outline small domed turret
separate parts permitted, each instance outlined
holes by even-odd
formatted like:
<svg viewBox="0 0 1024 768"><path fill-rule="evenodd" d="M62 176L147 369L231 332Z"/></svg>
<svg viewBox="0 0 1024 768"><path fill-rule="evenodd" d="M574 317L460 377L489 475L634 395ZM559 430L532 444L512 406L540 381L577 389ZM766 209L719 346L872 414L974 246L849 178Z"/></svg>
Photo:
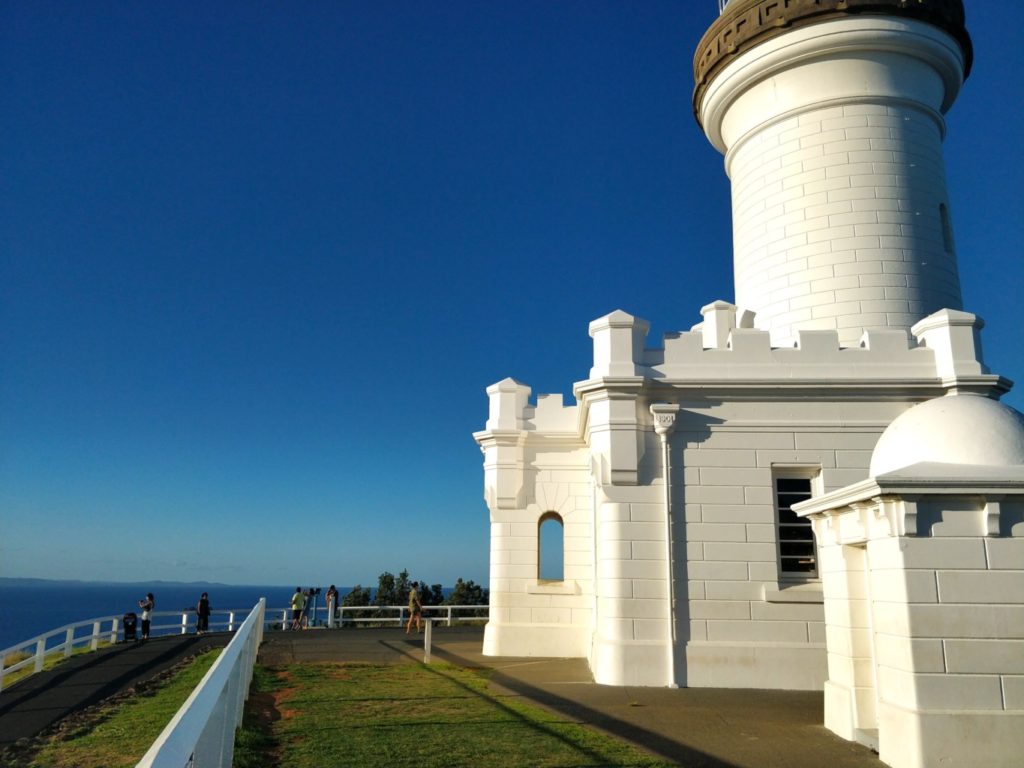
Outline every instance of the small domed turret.
<svg viewBox="0 0 1024 768"><path fill-rule="evenodd" d="M919 463L928 462L969 465L1008 466L1024 465L1024 417L1017 411L999 402L978 395L951 395L920 403L897 417L883 433L875 447L870 464L870 475L874 477Z"/></svg>

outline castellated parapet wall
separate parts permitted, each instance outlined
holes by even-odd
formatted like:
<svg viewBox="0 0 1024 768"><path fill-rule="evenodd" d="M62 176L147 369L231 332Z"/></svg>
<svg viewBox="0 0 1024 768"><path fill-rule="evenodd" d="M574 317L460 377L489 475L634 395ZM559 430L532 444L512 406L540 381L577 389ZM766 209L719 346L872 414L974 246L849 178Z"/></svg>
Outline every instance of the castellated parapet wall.
<svg viewBox="0 0 1024 768"><path fill-rule="evenodd" d="M489 388L491 411L485 430L474 435L484 451L485 493L491 516L491 610L484 651L492 655L588 656L597 682L619 685L672 685L820 689L825 681L825 624L820 583L794 584L780 573L773 485L781 471L815 478L817 492L828 492L865 479L873 447L887 424L916 402L954 391L996 394L1009 386L982 365L977 335L982 321L967 313L945 310L922 320L912 330L868 331L856 347L842 347L836 331L802 331L794 347L772 347L769 334L750 327L753 317L720 300L702 308L703 321L689 331L667 334L661 347L646 346L648 323L619 310L591 323L595 365L575 389L578 404L567 406L557 394L530 401L530 388L509 378ZM539 580L539 525L552 512L565 524L565 574L557 583ZM674 432L665 436L670 463L671 517L666 519L665 455L650 410L660 402L676 409Z"/></svg>
<svg viewBox="0 0 1024 768"><path fill-rule="evenodd" d="M594 365L590 372L590 380L644 376L650 383L686 387L718 382L725 387L765 385L780 389L813 382L820 387L865 386L876 387L898 382L929 386L989 389L1003 387L981 362L980 332L984 322L971 313L943 309L912 326L910 334L903 330L870 330L861 334L854 346L842 346L838 331L798 331L795 342L785 347L773 346L769 332L752 328L754 316L725 301L716 301L702 308L703 321L689 331L665 334L661 348L648 348L645 343L649 323L619 310L591 323L590 329L594 342ZM577 394L587 390L588 382L577 383Z"/></svg>

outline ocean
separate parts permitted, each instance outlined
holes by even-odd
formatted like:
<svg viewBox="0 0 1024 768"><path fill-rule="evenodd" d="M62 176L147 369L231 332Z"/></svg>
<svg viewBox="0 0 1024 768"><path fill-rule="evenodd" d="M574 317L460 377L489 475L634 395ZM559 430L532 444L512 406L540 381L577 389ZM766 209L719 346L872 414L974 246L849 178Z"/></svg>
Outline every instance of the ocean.
<svg viewBox="0 0 1024 768"><path fill-rule="evenodd" d="M187 584L166 582L140 583L102 583L0 578L0 650L61 626L101 616L120 615L130 611L138 612L138 601L148 592L154 592L156 611L192 609L203 591L208 592L212 608L250 610L261 597L267 597L267 608L283 608L289 605L295 586L236 586L202 583ZM339 586L339 593L343 595L350 590ZM323 605L321 595L317 605Z"/></svg>

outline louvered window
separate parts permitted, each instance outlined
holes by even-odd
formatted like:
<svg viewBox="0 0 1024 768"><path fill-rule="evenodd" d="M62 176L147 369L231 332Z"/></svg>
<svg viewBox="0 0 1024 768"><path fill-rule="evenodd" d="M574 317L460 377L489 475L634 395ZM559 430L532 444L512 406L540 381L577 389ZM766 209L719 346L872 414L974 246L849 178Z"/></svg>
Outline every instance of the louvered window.
<svg viewBox="0 0 1024 768"><path fill-rule="evenodd" d="M811 477L779 477L775 478L775 492L777 511L780 578L817 578L817 571L815 543L810 520L798 517L792 510L792 505L812 498L811 486L812 482Z"/></svg>

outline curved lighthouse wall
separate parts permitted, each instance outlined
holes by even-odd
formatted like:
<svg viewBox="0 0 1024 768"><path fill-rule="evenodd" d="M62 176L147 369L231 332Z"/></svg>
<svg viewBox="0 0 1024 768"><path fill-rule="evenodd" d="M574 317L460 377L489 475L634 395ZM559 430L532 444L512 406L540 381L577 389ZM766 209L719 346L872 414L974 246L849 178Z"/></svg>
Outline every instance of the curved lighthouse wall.
<svg viewBox="0 0 1024 768"><path fill-rule="evenodd" d="M962 83L963 59L958 44L941 30L917 21L874 17L831 21L808 25L746 51L714 78L701 104L702 123L713 143L726 154L726 169L732 181L736 304L755 313L755 327L770 331L774 345L791 346L800 330L838 330L842 345L856 346L865 330L906 328L941 308L959 309L962 305L942 153L943 111L951 105Z"/></svg>
<svg viewBox="0 0 1024 768"><path fill-rule="evenodd" d="M757 326L771 331L776 344L790 345L800 330L839 330L841 343L854 346L865 330L910 326L940 308L961 308L961 296L952 237L941 148L940 127L932 117L909 106L871 103L836 106L808 111L769 126L742 142L730 156L729 168L733 186L735 301L741 307L756 308Z"/></svg>

